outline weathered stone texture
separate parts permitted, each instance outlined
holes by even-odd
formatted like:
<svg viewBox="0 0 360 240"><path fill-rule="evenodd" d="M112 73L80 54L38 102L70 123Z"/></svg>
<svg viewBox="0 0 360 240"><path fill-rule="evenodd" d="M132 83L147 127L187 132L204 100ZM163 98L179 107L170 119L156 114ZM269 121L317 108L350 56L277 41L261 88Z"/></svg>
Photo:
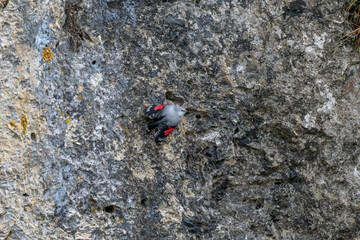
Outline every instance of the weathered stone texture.
<svg viewBox="0 0 360 240"><path fill-rule="evenodd" d="M310 0L162 0L9 0L0 3L0 239L203 239L359 239L360 233L359 97L360 85L357 55L353 53L351 42L344 42L340 39L348 29L344 16L344 1ZM145 134L143 108L152 103L178 103L191 110L174 133L161 145L155 144L152 135ZM44 46L49 46L54 55L45 61L42 54Z"/></svg>

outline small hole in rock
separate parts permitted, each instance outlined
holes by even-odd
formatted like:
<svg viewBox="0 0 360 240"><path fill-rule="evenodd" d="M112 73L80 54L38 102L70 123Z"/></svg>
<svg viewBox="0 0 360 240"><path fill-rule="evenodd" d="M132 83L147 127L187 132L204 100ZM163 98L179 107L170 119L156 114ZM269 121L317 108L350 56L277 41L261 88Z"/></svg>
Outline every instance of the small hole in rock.
<svg viewBox="0 0 360 240"><path fill-rule="evenodd" d="M31 134L31 139L35 141L36 139L36 135L33 131Z"/></svg>
<svg viewBox="0 0 360 240"><path fill-rule="evenodd" d="M184 99L178 95L173 93L174 92L169 91L168 90L165 94L166 99L170 100L177 104L182 104L184 103Z"/></svg>
<svg viewBox="0 0 360 240"><path fill-rule="evenodd" d="M258 201L257 202L255 208L258 209L259 209L263 208L264 204L263 200L262 199Z"/></svg>
<svg viewBox="0 0 360 240"><path fill-rule="evenodd" d="M92 63L94 66L96 63L95 59Z"/></svg>
<svg viewBox="0 0 360 240"><path fill-rule="evenodd" d="M112 213L115 209L115 206L113 205L108 205L110 206L106 206L104 209L104 211L108 213Z"/></svg>
<svg viewBox="0 0 360 240"><path fill-rule="evenodd" d="M200 119L202 117L199 115L194 116L198 119Z"/></svg>
<svg viewBox="0 0 360 240"><path fill-rule="evenodd" d="M234 132L234 134L238 133L239 132L239 128L237 127Z"/></svg>
<svg viewBox="0 0 360 240"><path fill-rule="evenodd" d="M291 170L289 175L290 179L293 179L297 177L297 174L295 170Z"/></svg>
<svg viewBox="0 0 360 240"><path fill-rule="evenodd" d="M141 200L141 204L142 206L146 206L147 198L145 198Z"/></svg>
<svg viewBox="0 0 360 240"><path fill-rule="evenodd" d="M24 197L28 197L29 195L26 193L23 194Z"/></svg>

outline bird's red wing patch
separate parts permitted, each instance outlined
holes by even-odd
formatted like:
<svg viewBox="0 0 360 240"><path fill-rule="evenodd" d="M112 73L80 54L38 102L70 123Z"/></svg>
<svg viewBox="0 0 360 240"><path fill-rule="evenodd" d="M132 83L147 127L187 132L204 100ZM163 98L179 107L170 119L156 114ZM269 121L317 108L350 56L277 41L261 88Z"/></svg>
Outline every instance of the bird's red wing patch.
<svg viewBox="0 0 360 240"><path fill-rule="evenodd" d="M154 111L161 109L159 110L161 110L167 105L165 104L161 104L163 105L159 105L155 106Z"/></svg>
<svg viewBox="0 0 360 240"><path fill-rule="evenodd" d="M167 136L176 128L171 128L170 126L170 128L164 131L165 136Z"/></svg>

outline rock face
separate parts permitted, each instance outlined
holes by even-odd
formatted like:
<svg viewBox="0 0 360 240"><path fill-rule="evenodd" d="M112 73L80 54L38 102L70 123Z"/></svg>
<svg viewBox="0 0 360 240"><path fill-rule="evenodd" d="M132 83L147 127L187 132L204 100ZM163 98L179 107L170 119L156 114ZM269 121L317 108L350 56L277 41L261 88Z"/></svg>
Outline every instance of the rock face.
<svg viewBox="0 0 360 240"><path fill-rule="evenodd" d="M359 98L360 84L357 55L353 53L351 43L340 41L347 28L343 1L277 0L136 0L86 0L8 0L0 3L0 239L291 239L359 239L360 231ZM145 121L142 111L148 104L171 103L181 104L191 111L183 120L178 129L160 145L154 143L154 137L145 133Z"/></svg>

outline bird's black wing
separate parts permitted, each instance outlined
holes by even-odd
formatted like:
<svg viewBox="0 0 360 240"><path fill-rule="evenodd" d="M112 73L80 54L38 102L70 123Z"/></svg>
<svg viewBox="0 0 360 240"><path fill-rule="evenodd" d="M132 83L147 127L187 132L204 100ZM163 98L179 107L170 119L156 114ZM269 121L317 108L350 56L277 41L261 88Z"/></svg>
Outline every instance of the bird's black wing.
<svg viewBox="0 0 360 240"><path fill-rule="evenodd" d="M158 130L155 134L155 142L158 143L164 140L176 127L177 126L169 126L165 124L161 123L157 128Z"/></svg>
<svg viewBox="0 0 360 240"><path fill-rule="evenodd" d="M163 105L154 105L147 107L144 111L144 113L148 118L158 120L162 118L162 111L165 106L165 104L161 104Z"/></svg>

